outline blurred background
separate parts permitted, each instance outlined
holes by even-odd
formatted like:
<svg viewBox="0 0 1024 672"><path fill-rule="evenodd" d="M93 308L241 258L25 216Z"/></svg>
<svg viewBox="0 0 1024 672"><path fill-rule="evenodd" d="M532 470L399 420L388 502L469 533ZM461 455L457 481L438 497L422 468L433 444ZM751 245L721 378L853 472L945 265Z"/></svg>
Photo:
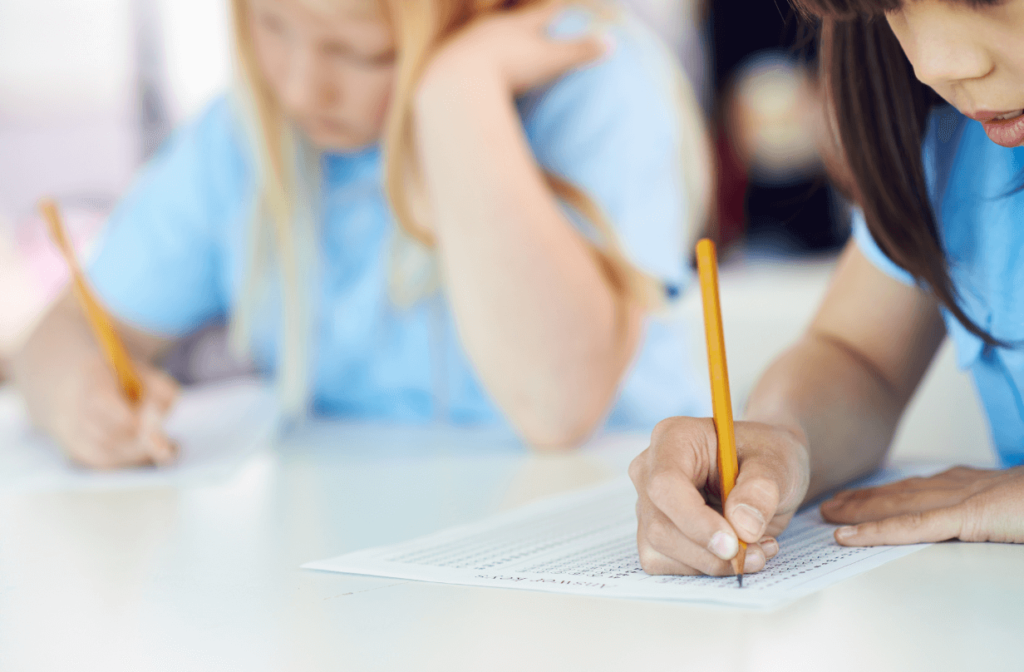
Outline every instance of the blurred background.
<svg viewBox="0 0 1024 672"><path fill-rule="evenodd" d="M41 194L55 195L64 204L72 237L86 250L136 169L178 123L197 112L227 85L231 72L227 0L0 0L0 367L65 280L63 266L50 247L33 209ZM734 258L820 258L834 253L844 242L848 227L846 206L825 181L818 156L821 107L813 73L813 51L798 47L799 30L787 4L746 0L620 0L660 33L680 60L709 119L718 160L715 232Z"/></svg>

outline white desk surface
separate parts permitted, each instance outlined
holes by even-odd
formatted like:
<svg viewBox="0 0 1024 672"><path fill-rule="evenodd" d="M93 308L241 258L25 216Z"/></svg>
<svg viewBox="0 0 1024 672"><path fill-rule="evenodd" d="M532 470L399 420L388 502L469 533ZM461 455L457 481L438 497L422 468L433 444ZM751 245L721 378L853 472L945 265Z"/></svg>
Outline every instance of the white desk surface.
<svg viewBox="0 0 1024 672"><path fill-rule="evenodd" d="M943 543L814 594L776 612L764 614L669 603L630 601L396 581L301 570L299 564L365 547L399 541L448 526L471 521L544 495L594 484L620 474L631 456L647 445L644 435L608 437L571 455L530 455L505 436L479 431L380 428L325 423L291 434L222 483L108 493L0 494L0 670L430 670L755 670L973 670L991 664L1020 664L1024 603L1024 546Z"/></svg>

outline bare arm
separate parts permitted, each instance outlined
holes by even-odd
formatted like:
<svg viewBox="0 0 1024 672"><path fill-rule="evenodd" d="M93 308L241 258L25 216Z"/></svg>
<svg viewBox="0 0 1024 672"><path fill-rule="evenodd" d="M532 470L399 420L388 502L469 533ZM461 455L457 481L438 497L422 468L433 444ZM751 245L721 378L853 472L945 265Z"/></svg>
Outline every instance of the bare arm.
<svg viewBox="0 0 1024 672"><path fill-rule="evenodd" d="M151 366L152 362L171 342L118 323L116 327L136 362L145 387L145 397L138 407L131 407L121 394L114 376L101 353L95 339L75 297L68 290L53 306L14 359L13 373L34 422L57 440L72 458L88 466L107 468L150 462L165 462L173 458L174 448L159 429L159 423L175 398L176 386L171 379Z"/></svg>
<svg viewBox="0 0 1024 672"><path fill-rule="evenodd" d="M803 339L773 363L752 393L746 415L749 420L785 427L803 436L810 451L811 480L807 496L811 498L876 468L881 463L902 414L946 334L935 299L920 289L908 287L883 274L851 243L843 254L827 296Z"/></svg>
<svg viewBox="0 0 1024 672"><path fill-rule="evenodd" d="M639 308L630 307L625 316L616 314L616 296L583 239L568 220L547 185L527 143L512 97L521 86L538 83L602 53L599 42L553 44L540 37L548 10L502 16L500 24L474 27L439 55L425 74L416 103L416 128L420 164L434 216L434 225L446 284L463 345L491 395L527 440L538 446L562 446L578 442L591 432L605 411L638 341L642 314ZM520 40L528 44L507 46L525 53L515 64L532 72L503 72L496 56L487 55L502 41Z"/></svg>

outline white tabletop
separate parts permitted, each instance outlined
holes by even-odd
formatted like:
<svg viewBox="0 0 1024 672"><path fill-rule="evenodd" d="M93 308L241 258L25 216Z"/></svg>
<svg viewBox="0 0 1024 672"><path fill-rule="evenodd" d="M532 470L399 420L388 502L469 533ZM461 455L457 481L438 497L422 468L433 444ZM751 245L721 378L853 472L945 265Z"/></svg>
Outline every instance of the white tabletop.
<svg viewBox="0 0 1024 672"><path fill-rule="evenodd" d="M569 455L531 455L508 436L484 431L321 424L291 435L222 482L111 492L0 495L0 672L52 670L609 670L700 669L713 670L972 670L1020 659L1024 598L1024 546L946 543L931 547L814 594L774 613L760 614L696 606L406 582L300 570L299 564L463 524L540 497L620 477L629 459L647 445L645 435L607 437ZM739 404L762 368L806 324L826 286L830 263L723 267L722 291L735 402ZM893 451L900 458L982 462L991 458L986 429L968 380L954 369L952 352L947 346L912 404ZM681 305L699 337L700 311L694 292ZM690 345L701 372L702 345L697 336Z"/></svg>
<svg viewBox="0 0 1024 672"><path fill-rule="evenodd" d="M507 436L483 431L320 424L289 435L222 482L126 491L0 495L0 670L493 670L620 670L665 669L751 670L980 669L984 664L1019 660L1024 604L1024 546L942 543L824 590L771 614L671 603L634 601L408 582L300 570L299 564L374 545L386 544L480 518L545 495L598 483L621 474L628 459L646 445L644 435L608 436L573 454L532 455Z"/></svg>

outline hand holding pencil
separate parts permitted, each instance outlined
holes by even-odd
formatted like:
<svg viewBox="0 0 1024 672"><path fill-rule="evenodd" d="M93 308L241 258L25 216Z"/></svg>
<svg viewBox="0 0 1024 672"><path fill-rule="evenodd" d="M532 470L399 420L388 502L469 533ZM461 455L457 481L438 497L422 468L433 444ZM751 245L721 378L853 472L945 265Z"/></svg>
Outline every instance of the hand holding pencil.
<svg viewBox="0 0 1024 672"><path fill-rule="evenodd" d="M111 319L94 294L82 272L70 241L65 232L58 208L52 200L40 203L40 210L47 223L51 237L70 268L72 293L62 299L47 316L49 338L32 339L34 351L21 356L35 361L32 375L21 375L21 382L33 416L61 445L70 457L83 465L98 468L112 468L173 461L177 448L163 433L162 422L177 394L177 385L170 377L145 363L132 360Z"/></svg>
<svg viewBox="0 0 1024 672"><path fill-rule="evenodd" d="M658 424L652 435L651 445L630 464L630 474L638 493L638 547L642 569L651 574L730 576L760 571L779 549L775 536L785 528L806 492L807 450L792 433L771 425L749 422L733 422L728 391L714 249L709 240L700 242L698 250L707 329L715 418L670 418Z"/></svg>

